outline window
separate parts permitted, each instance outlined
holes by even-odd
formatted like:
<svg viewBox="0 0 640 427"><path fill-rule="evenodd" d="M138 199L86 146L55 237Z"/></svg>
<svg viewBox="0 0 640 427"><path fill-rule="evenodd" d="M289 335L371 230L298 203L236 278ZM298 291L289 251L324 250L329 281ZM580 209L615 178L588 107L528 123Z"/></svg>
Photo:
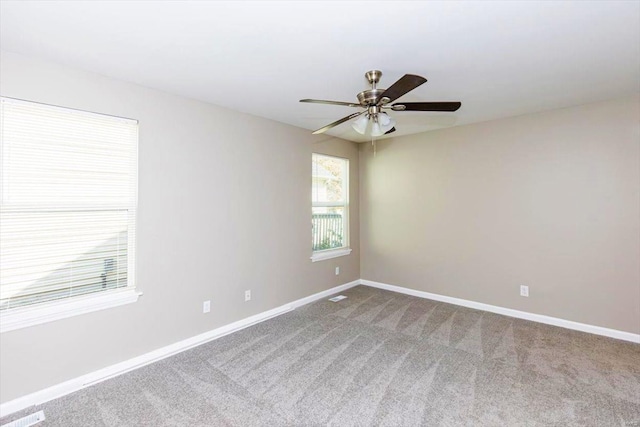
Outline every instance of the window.
<svg viewBox="0 0 640 427"><path fill-rule="evenodd" d="M136 300L138 295L134 287L135 222L137 199L137 153L138 121L6 98L1 98L0 119L0 330L5 331Z"/></svg>
<svg viewBox="0 0 640 427"><path fill-rule="evenodd" d="M318 261L348 254L352 251L349 247L348 228L349 207L348 202L348 189L349 161L345 159L317 154L312 154L312 248L313 252L312 261Z"/></svg>

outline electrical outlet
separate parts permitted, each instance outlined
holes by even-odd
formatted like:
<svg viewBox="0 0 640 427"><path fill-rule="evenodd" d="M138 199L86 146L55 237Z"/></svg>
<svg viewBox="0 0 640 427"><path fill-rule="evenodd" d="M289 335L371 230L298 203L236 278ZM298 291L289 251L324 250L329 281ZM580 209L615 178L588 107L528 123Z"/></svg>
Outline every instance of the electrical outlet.
<svg viewBox="0 0 640 427"><path fill-rule="evenodd" d="M525 285L521 285L520 288L520 295L524 297L529 297L529 287Z"/></svg>
<svg viewBox="0 0 640 427"><path fill-rule="evenodd" d="M209 313L211 309L211 301L209 300L203 302L203 313Z"/></svg>
<svg viewBox="0 0 640 427"><path fill-rule="evenodd" d="M335 275L339 275L340 273L340 267L338 266L336 267L335 268Z"/></svg>
<svg viewBox="0 0 640 427"><path fill-rule="evenodd" d="M250 301L251 299L251 290L246 290L245 293L245 302Z"/></svg>

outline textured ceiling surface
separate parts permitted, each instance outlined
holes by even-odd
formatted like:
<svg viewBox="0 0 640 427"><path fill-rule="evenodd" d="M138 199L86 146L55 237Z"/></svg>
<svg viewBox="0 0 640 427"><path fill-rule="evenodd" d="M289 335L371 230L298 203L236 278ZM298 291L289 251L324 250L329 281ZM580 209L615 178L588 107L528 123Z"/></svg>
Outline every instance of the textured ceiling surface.
<svg viewBox="0 0 640 427"><path fill-rule="evenodd" d="M429 81L399 101L462 101L462 108L454 113L391 112L398 122L395 136L592 102L640 92L640 1L548 2L280 2L40 1L4 1L0 2L0 48L7 51L45 59L312 130L354 112L354 108L298 103L304 97L354 102L356 94L367 87L363 74L372 68L384 71L380 87L386 88L405 73L424 75ZM346 123L331 130L329 134L358 142L363 139Z"/></svg>

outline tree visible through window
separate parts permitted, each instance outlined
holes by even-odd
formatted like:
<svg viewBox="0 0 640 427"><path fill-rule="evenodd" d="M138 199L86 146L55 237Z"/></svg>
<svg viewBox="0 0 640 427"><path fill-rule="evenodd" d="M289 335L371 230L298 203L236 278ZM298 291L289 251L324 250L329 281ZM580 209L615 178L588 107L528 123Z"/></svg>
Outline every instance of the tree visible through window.
<svg viewBox="0 0 640 427"><path fill-rule="evenodd" d="M348 160L340 158L317 154L312 154L312 251L321 251L348 247Z"/></svg>

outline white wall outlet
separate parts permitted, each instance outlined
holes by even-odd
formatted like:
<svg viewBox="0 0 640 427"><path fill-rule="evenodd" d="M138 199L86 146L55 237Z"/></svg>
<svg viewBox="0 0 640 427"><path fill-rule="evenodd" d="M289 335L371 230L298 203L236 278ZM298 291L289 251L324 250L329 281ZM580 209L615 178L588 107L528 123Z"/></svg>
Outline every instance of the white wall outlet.
<svg viewBox="0 0 640 427"><path fill-rule="evenodd" d="M251 299L251 290L246 290L245 293L245 302L250 301Z"/></svg>
<svg viewBox="0 0 640 427"><path fill-rule="evenodd" d="M209 313L211 310L211 301L209 300L203 302L203 313Z"/></svg>
<svg viewBox="0 0 640 427"><path fill-rule="evenodd" d="M338 266L336 267L335 268L335 275L339 275L340 273L340 267Z"/></svg>
<svg viewBox="0 0 640 427"><path fill-rule="evenodd" d="M524 297L529 297L529 287L525 285L521 285L520 288L520 295Z"/></svg>

